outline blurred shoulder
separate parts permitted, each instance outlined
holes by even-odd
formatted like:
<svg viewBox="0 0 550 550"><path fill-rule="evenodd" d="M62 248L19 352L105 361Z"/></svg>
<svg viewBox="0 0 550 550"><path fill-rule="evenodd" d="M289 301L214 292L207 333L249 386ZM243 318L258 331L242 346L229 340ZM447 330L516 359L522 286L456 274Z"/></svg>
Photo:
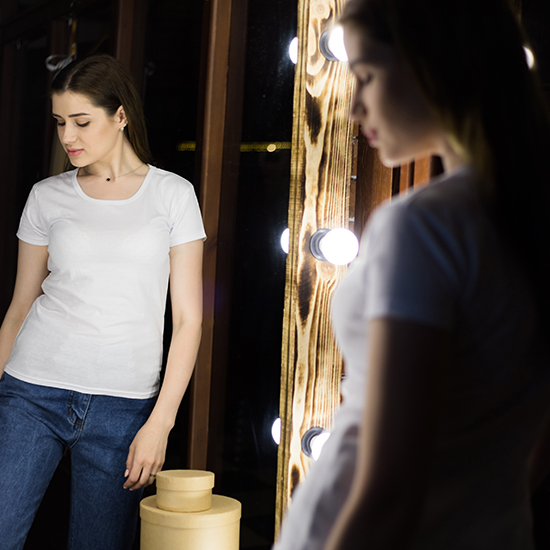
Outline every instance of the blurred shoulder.
<svg viewBox="0 0 550 550"><path fill-rule="evenodd" d="M466 165L449 174L444 174L436 178L424 187L406 192L386 202L374 213L372 223L387 223L391 220L396 221L400 220L420 218L451 222L451 220L462 219L466 220L475 217L484 216L484 211L478 193L478 187L474 171L470 166Z"/></svg>

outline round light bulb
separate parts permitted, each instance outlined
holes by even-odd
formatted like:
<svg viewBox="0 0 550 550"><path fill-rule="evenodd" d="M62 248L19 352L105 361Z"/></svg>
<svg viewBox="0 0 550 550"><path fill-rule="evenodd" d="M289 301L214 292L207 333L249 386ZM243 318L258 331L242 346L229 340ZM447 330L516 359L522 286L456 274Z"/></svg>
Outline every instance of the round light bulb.
<svg viewBox="0 0 550 550"><path fill-rule="evenodd" d="M346 265L355 259L359 250L359 243L357 238L354 233L347 229L343 228L337 228L329 231L323 236L319 242L319 249L326 260L335 265Z"/></svg>
<svg viewBox="0 0 550 550"><path fill-rule="evenodd" d="M298 39L296 36L291 42L288 50L289 56L292 62L292 63L297 64L298 58Z"/></svg>
<svg viewBox="0 0 550 550"><path fill-rule="evenodd" d="M318 460L321 454L323 447L329 438L331 433L324 431L318 435L314 436L311 440L310 444L311 450L311 456L314 460Z"/></svg>
<svg viewBox="0 0 550 550"><path fill-rule="evenodd" d="M535 58L533 53L529 48L525 47L524 46L524 50L527 64L530 69L534 69L533 68L535 64Z"/></svg>
<svg viewBox="0 0 550 550"><path fill-rule="evenodd" d="M277 418L273 423L271 430L271 432L274 442L278 445L280 444L281 434L281 419Z"/></svg>
<svg viewBox="0 0 550 550"><path fill-rule="evenodd" d="M280 239L280 243L281 247L285 253L289 254L289 242L290 232L289 228L286 228L281 235Z"/></svg>
<svg viewBox="0 0 550 550"><path fill-rule="evenodd" d="M334 57L340 61L348 61L348 58L344 43L344 31L343 26L337 25L329 31L328 42L327 44L330 51L334 56Z"/></svg>

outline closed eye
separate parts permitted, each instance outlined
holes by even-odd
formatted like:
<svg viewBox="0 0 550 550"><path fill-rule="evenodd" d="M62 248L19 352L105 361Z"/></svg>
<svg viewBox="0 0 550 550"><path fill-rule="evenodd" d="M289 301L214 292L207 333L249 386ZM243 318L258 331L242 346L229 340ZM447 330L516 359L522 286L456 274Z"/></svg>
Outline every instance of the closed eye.
<svg viewBox="0 0 550 550"><path fill-rule="evenodd" d="M357 79L359 83L361 86L365 86L369 84L373 79L373 75L372 74L368 74L365 78L361 79L359 78Z"/></svg>
<svg viewBox="0 0 550 550"><path fill-rule="evenodd" d="M88 121L84 123L76 123L77 126L83 128L89 125L90 123L90 121ZM58 120L57 122L57 126L60 127L62 127L66 125L66 123Z"/></svg>

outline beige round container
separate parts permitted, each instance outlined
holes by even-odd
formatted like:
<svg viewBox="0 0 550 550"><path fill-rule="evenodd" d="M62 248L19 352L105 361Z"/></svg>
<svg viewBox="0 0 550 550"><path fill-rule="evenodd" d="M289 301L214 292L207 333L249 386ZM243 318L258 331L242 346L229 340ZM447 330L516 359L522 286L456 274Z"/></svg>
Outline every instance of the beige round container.
<svg viewBox="0 0 550 550"><path fill-rule="evenodd" d="M211 509L202 512L186 513L172 512L158 508L155 495L141 501L140 509L141 523L141 550L239 550L239 526L241 514L241 504L237 500L213 494Z"/></svg>
<svg viewBox="0 0 550 550"><path fill-rule="evenodd" d="M157 497L157 507L167 511L180 512L198 512L207 510L211 507L212 489L214 486L214 473L205 471L195 470L169 470L159 472L156 477Z"/></svg>

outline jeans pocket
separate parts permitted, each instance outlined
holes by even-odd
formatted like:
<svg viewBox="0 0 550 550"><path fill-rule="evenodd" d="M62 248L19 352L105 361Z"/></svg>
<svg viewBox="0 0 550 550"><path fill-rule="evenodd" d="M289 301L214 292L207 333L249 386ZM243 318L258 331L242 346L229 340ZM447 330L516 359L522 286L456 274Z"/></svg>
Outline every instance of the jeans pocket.
<svg viewBox="0 0 550 550"><path fill-rule="evenodd" d="M2 372L2 375L0 377L0 383L2 383L4 381L5 377L5 372Z"/></svg>

